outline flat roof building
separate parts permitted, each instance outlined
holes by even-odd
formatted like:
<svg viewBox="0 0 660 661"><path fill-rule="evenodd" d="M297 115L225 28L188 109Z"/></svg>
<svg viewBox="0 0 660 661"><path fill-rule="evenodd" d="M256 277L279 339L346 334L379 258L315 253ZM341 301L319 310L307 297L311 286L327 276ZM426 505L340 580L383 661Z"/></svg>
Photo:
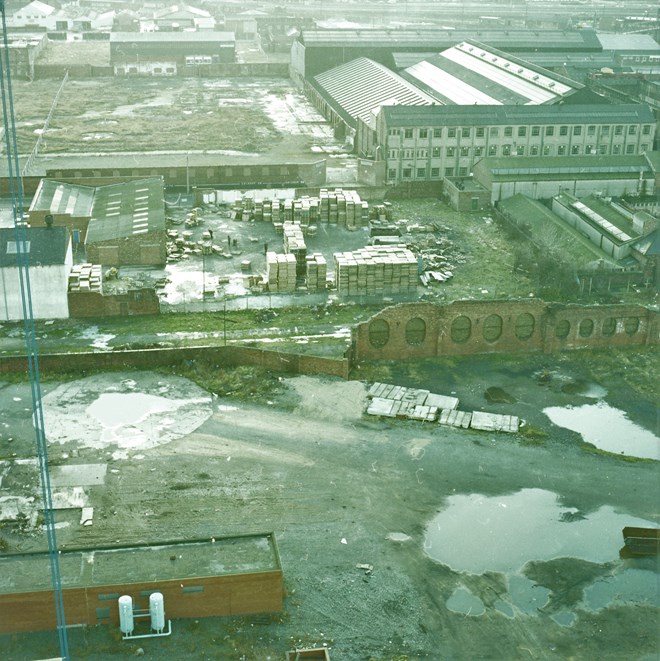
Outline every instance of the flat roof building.
<svg viewBox="0 0 660 661"><path fill-rule="evenodd" d="M135 545L59 551L58 558L67 626L78 625L119 624L118 598L124 595L132 596L135 609L148 607L150 594L157 591L163 593L166 618L181 618L238 615L281 611L283 600L282 570L274 535L269 533L236 537L223 537ZM3 616L0 620L0 633L54 629L56 625L48 552L0 555L0 606Z"/></svg>

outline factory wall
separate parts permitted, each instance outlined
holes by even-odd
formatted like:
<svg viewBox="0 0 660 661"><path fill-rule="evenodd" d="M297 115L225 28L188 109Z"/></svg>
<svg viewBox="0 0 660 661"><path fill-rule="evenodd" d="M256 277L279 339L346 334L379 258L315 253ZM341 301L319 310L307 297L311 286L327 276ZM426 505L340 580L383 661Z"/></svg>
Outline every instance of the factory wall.
<svg viewBox="0 0 660 661"><path fill-rule="evenodd" d="M134 609L149 609L149 593L156 591L163 593L166 620L171 619L241 615L280 612L283 606L283 572L279 569L270 571L199 578L188 578L172 580L63 589L64 609L67 625L84 625L93 626L99 624L119 625L118 597L127 594L132 597ZM0 634L55 629L57 625L52 590L0 595ZM140 633L140 620L136 620L136 634ZM148 624L142 624L147 630L143 633L148 633Z"/></svg>
<svg viewBox="0 0 660 661"><path fill-rule="evenodd" d="M448 355L462 355L505 352L535 352L550 353L573 349L605 349L609 347L621 347L655 345L660 343L660 314L636 305L589 306L550 304L537 300L516 301L459 301L445 305L428 303L403 304L387 308L353 329L353 360L386 360L424 358Z"/></svg>

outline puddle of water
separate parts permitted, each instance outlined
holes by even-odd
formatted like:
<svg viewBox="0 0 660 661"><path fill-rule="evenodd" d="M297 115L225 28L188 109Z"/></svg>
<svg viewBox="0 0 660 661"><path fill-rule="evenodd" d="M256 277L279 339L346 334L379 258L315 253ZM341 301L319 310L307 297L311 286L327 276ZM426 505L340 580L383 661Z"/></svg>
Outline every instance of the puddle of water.
<svg viewBox="0 0 660 661"><path fill-rule="evenodd" d="M92 340L91 345L96 348L110 351L109 342L117 336L110 334L103 334L99 332L98 326L90 326L81 331L80 335L81 339Z"/></svg>
<svg viewBox="0 0 660 661"><path fill-rule="evenodd" d="M552 620L561 626L568 627L572 626L577 619L577 615L570 611L558 611L550 616Z"/></svg>
<svg viewBox="0 0 660 661"><path fill-rule="evenodd" d="M508 618L514 618L514 610L512 605L508 602L501 599L499 599L494 602L494 608L499 612Z"/></svg>
<svg viewBox="0 0 660 661"><path fill-rule="evenodd" d="M630 603L647 603L657 607L660 606L660 593L657 575L650 579L649 572L641 569L627 569L617 574L600 579L585 589L583 606L592 611L598 611L611 605Z"/></svg>
<svg viewBox="0 0 660 661"><path fill-rule="evenodd" d="M45 396L42 401L49 443L75 442L78 447L101 449L113 444L120 451L152 448L180 437L199 427L211 414L211 399L208 394L184 379L175 380L170 388L169 397L152 394L154 390L158 391L162 384L148 374L140 375L139 383L131 379L110 381L104 374L63 384ZM139 392L137 387L148 392Z"/></svg>
<svg viewBox="0 0 660 661"><path fill-rule="evenodd" d="M607 396L608 391L597 383L587 382L579 380L578 381L572 382L565 385L561 388L562 392L569 394L574 394L593 399L602 399Z"/></svg>
<svg viewBox="0 0 660 661"><path fill-rule="evenodd" d="M555 493L539 489L524 489L512 495L489 497L477 494L449 496L446 509L435 516L428 525L424 543L425 552L433 559L455 570L479 574L489 570L516 574L528 561L537 560L541 561L562 557L574 557L601 564L618 559L618 552L623 543L621 531L624 526L654 527L651 522L617 513L607 505L583 518L578 518L576 510L562 507Z"/></svg>
<svg viewBox="0 0 660 661"><path fill-rule="evenodd" d="M485 608L482 600L465 587L462 586L455 589L451 596L446 603L447 609L453 612L474 616L479 616L485 614Z"/></svg>
<svg viewBox="0 0 660 661"><path fill-rule="evenodd" d="M539 609L543 608L549 601L550 590L542 586L536 584L532 581L524 576L518 575L511 575L508 581L508 588L512 604L520 611L529 615L536 615Z"/></svg>
<svg viewBox="0 0 660 661"><path fill-rule="evenodd" d="M632 456L660 460L660 438L630 421L622 411L611 407L604 402L576 407L550 407L542 410L553 423L581 434L584 440L605 451Z"/></svg>
<svg viewBox="0 0 660 661"><path fill-rule="evenodd" d="M87 413L97 419L105 428L114 429L126 425L133 425L146 419L150 414L168 411L177 405L171 400L157 396L141 393L103 393L87 408Z"/></svg>

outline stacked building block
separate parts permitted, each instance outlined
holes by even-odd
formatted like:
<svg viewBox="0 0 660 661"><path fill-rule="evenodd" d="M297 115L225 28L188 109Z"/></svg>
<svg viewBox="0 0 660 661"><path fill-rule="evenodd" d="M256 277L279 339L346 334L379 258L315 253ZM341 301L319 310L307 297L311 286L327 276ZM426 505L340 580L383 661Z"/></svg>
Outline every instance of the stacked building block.
<svg viewBox="0 0 660 661"><path fill-rule="evenodd" d="M283 242L285 253L294 255L297 263L297 274L302 277L305 273L305 262L307 254L307 249L301 225L291 222L285 222L283 225Z"/></svg>
<svg viewBox="0 0 660 661"><path fill-rule="evenodd" d="M296 257L292 254L283 254L268 251L266 255L266 267L267 265L266 279L269 291L274 292L291 292L295 291L297 278L296 273Z"/></svg>
<svg viewBox="0 0 660 661"><path fill-rule="evenodd" d="M237 220L260 220L276 223L292 222L300 225L305 229L311 225L316 225L322 222L336 224L351 230L368 225L370 213L368 202L361 200L357 191L338 188L334 190L321 189L319 197L304 196L300 198L280 200L273 199L254 200L246 196L236 201L232 210L231 217Z"/></svg>
<svg viewBox="0 0 660 661"><path fill-rule="evenodd" d="M335 285L340 295L372 295L404 293L416 290L418 280L418 268L417 259L413 253L403 246L368 246L357 251L334 253L335 269Z"/></svg>
<svg viewBox="0 0 660 661"><path fill-rule="evenodd" d="M306 257L306 277L307 287L309 291L318 291L326 289L327 267L327 263L325 257L320 253L314 253Z"/></svg>
<svg viewBox="0 0 660 661"><path fill-rule="evenodd" d="M71 292L100 292L102 288L102 266L89 263L73 265L68 278L68 290Z"/></svg>

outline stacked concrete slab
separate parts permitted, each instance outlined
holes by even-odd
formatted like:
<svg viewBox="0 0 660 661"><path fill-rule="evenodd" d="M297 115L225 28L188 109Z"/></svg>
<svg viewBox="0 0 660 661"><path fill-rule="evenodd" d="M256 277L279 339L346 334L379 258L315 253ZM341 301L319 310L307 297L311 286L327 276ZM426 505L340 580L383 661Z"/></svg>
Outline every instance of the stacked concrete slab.
<svg viewBox="0 0 660 661"><path fill-rule="evenodd" d="M373 295L410 292L416 289L418 282L418 265L416 256L402 244L395 246L368 246L352 252L335 253L335 285L340 295Z"/></svg>
<svg viewBox="0 0 660 661"><path fill-rule="evenodd" d="M71 270L68 279L68 290L72 292L89 292L91 291L100 292L102 287L102 265L84 264L74 265Z"/></svg>
<svg viewBox="0 0 660 661"><path fill-rule="evenodd" d="M290 254L283 254L270 251L266 253L266 279L269 291L274 292L293 292L296 288L296 259L294 255Z"/></svg>
<svg viewBox="0 0 660 661"><path fill-rule="evenodd" d="M427 390L416 389L376 382L370 388L367 394L368 399L367 414L385 417L398 417L422 421L437 421L442 425L465 429L469 428L487 431L517 432L519 428L519 418L515 416L483 412L458 411L458 398L431 393Z"/></svg>
<svg viewBox="0 0 660 661"><path fill-rule="evenodd" d="M410 388L382 383L374 383L367 394L370 401L367 410L367 414L389 417L402 417L415 420L432 421L437 420L439 408L438 404L444 405L447 409L458 407L458 399L435 394L427 390Z"/></svg>
<svg viewBox="0 0 660 661"><path fill-rule="evenodd" d="M320 253L315 253L306 256L306 277L307 287L309 291L320 291L326 289L327 279L327 263L325 257Z"/></svg>

